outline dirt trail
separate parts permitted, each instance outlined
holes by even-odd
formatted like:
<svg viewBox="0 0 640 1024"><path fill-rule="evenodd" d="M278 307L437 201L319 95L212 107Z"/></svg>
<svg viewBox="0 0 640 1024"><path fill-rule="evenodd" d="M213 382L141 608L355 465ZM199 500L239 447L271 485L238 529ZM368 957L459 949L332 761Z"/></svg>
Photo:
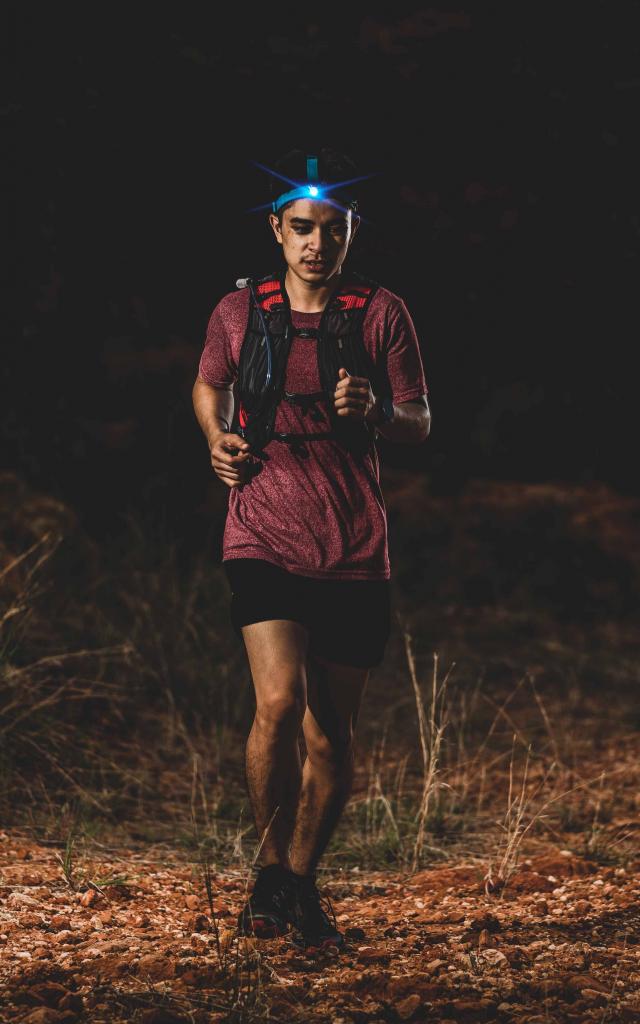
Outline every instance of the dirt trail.
<svg viewBox="0 0 640 1024"><path fill-rule="evenodd" d="M344 872L323 883L349 941L341 956L304 957L287 938L268 943L236 939L232 923L243 902L247 873L216 873L212 878L217 935L200 869L165 850L126 850L91 860L92 871L76 889L66 881L58 851L15 833L0 833L0 1001L3 1022L133 1021L162 1024L183 1021L308 1021L338 1024L409 1021L468 1022L615 1022L640 1021L640 877L635 870L600 866L558 850L523 862L500 895L486 896L482 864L448 866L413 874Z"/></svg>

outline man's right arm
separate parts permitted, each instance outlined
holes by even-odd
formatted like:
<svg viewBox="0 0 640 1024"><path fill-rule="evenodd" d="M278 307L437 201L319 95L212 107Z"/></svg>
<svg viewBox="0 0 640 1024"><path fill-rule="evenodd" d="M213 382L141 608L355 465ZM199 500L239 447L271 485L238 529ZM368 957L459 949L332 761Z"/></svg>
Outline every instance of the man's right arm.
<svg viewBox="0 0 640 1024"><path fill-rule="evenodd" d="M246 482L247 472L244 466L250 457L249 444L239 435L229 432L234 412L234 401L232 385L225 387L213 387L197 376L192 392L194 411L199 424L207 440L211 455L211 463L217 475L227 486L234 487Z"/></svg>
<svg viewBox="0 0 640 1024"><path fill-rule="evenodd" d="M234 400L232 386L224 387L214 387L206 383L199 375L194 384L192 395L195 415L210 447L217 436L222 432L229 432L234 412Z"/></svg>

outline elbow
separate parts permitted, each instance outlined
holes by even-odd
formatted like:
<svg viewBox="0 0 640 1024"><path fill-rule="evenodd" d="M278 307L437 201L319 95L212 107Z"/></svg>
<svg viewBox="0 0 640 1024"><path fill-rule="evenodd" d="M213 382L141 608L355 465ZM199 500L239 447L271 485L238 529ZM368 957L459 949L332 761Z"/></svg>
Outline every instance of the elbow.
<svg viewBox="0 0 640 1024"><path fill-rule="evenodd" d="M424 418L423 433L422 442L426 441L429 436L431 429L431 415L429 411Z"/></svg>

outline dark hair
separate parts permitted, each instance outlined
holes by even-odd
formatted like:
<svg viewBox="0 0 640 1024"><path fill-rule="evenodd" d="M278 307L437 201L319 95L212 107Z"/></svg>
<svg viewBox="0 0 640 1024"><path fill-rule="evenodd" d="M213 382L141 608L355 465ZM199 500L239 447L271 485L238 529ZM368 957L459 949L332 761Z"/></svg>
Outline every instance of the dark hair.
<svg viewBox="0 0 640 1024"><path fill-rule="evenodd" d="M310 154L318 157L318 176L320 181L329 184L349 180L358 176L359 172L353 160L345 154L331 148L326 147L309 151L295 148L275 162L273 169L292 181L301 183L307 181L306 160ZM353 192L354 185L348 185L343 189L334 191L330 195L356 213L358 204ZM290 187L280 178L271 175L269 179L270 194L273 201ZM277 211L276 215L281 221L284 212L294 200L290 200Z"/></svg>

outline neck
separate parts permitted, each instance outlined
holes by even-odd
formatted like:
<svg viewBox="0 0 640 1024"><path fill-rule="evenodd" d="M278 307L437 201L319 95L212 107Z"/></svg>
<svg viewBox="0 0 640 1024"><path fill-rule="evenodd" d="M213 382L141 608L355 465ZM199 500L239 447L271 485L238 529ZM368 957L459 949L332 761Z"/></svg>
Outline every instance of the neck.
<svg viewBox="0 0 640 1024"><path fill-rule="evenodd" d="M285 276L285 285L291 307L294 311L311 313L322 312L327 303L342 281L341 268L327 281L317 284L303 280L292 272L289 266Z"/></svg>

